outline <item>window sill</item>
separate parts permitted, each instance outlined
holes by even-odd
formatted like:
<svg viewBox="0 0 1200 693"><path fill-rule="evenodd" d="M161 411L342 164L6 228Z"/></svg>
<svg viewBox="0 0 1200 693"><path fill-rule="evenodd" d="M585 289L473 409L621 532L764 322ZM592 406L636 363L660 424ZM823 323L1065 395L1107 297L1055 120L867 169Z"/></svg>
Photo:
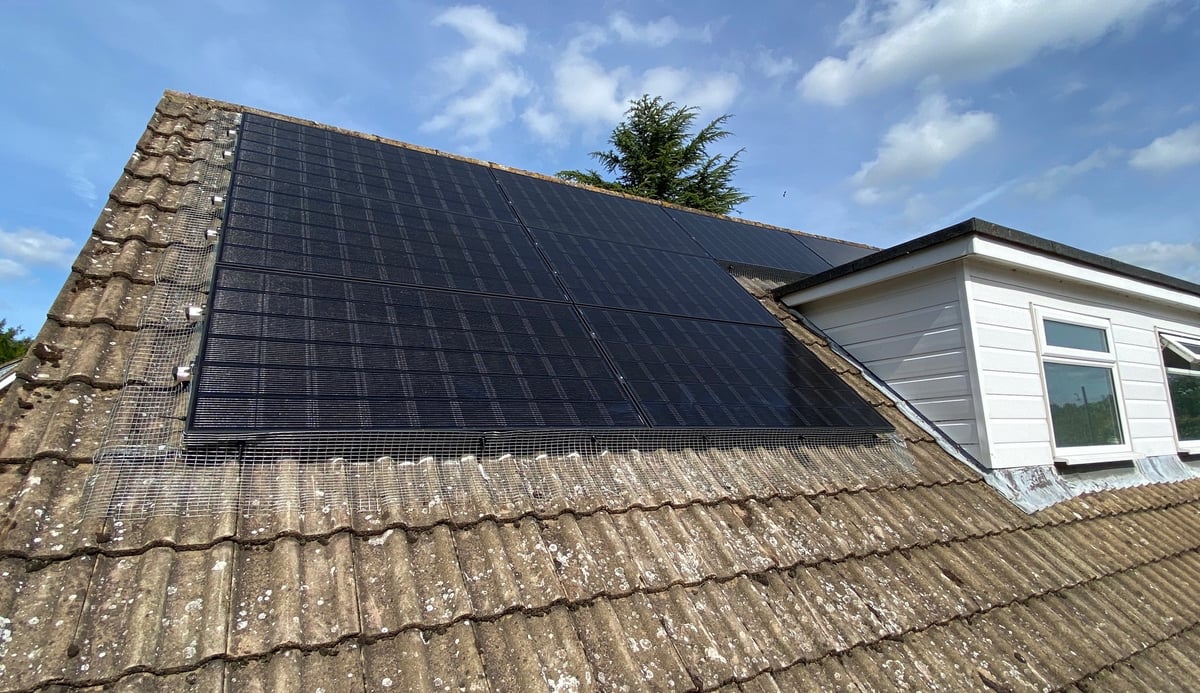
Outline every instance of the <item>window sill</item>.
<svg viewBox="0 0 1200 693"><path fill-rule="evenodd" d="M1132 462L1139 456L1129 450L1078 454L1055 455L1053 459L1055 464L1065 465L1070 467L1097 464Z"/></svg>

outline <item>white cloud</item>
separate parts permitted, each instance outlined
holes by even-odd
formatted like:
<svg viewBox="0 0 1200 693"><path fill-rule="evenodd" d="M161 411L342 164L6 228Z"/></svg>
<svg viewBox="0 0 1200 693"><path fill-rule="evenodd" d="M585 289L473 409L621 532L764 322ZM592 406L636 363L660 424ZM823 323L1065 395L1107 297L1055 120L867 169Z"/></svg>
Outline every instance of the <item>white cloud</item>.
<svg viewBox="0 0 1200 693"><path fill-rule="evenodd" d="M979 208L1007 192L1019 179L1014 178L1001 183L983 191L951 212L944 214L931 230L936 230L964 220L974 215L975 211Z"/></svg>
<svg viewBox="0 0 1200 693"><path fill-rule="evenodd" d="M455 29L469 44L464 50L439 62L438 69L451 97L439 113L422 124L422 130L431 131L454 129L458 135L484 142L490 132L512 120L515 115L515 100L530 94L534 86L521 70L512 64L512 57L524 53L527 33L523 27L501 23L492 11L480 6L455 6L439 14L433 21L434 26L445 26Z"/></svg>
<svg viewBox="0 0 1200 693"><path fill-rule="evenodd" d="M681 34L682 29L673 17L665 16L657 20L641 24L636 24L623 13L618 12L610 16L609 27L622 41L649 45L655 47L662 47L674 41Z"/></svg>
<svg viewBox="0 0 1200 693"><path fill-rule="evenodd" d="M566 51L554 67L555 103L568 120L586 124L610 124L620 121L627 104L619 90L622 81L627 80L628 68L607 70L589 54L591 42L588 35L571 42Z"/></svg>
<svg viewBox="0 0 1200 693"><path fill-rule="evenodd" d="M842 24L838 40L849 48L845 57L826 56L816 63L800 81L805 98L841 106L856 97L898 83L919 82L931 77L953 80L978 78L1023 64L1044 50L1084 45L1096 41L1117 26L1138 19L1161 0L1059 0L1051 3L1022 0L885 0L881 2L860 1Z"/></svg>
<svg viewBox="0 0 1200 693"><path fill-rule="evenodd" d="M75 242L67 238L56 236L39 229L28 228L10 232L0 229L0 256L6 264L7 271L12 271L12 262L22 263L19 268L23 274L25 264L32 264L66 266L70 264L75 246Z"/></svg>
<svg viewBox="0 0 1200 693"><path fill-rule="evenodd" d="M489 133L512 119L514 99L530 94L531 85L521 74L512 72L499 72L480 90L451 100L440 113L424 123L422 129L432 131L455 128L460 136L483 140Z"/></svg>
<svg viewBox="0 0 1200 693"><path fill-rule="evenodd" d="M546 141L555 141L560 139L562 134L562 126L561 119L554 113L546 110L538 103L525 109L521 116L522 120L530 130L539 138Z"/></svg>
<svg viewBox="0 0 1200 693"><path fill-rule="evenodd" d="M648 70L642 75L639 88L635 89L636 96L643 94L660 95L679 104L696 107L705 112L712 113L725 110L732 102L739 90L739 80L736 75L729 73L717 73L704 76L697 76L685 69L670 67L659 67Z"/></svg>
<svg viewBox="0 0 1200 693"><path fill-rule="evenodd" d="M1121 261L1153 270L1188 281L1200 283L1200 242L1188 242L1175 244L1155 241L1144 243L1129 244L1108 249L1104 254Z"/></svg>
<svg viewBox="0 0 1200 693"><path fill-rule="evenodd" d="M433 26L445 26L455 29L469 42L468 48L443 62L443 71L451 75L472 75L506 69L508 55L519 55L525 51L526 31L523 27L502 24L492 11L481 6L455 6L439 14L433 21Z"/></svg>
<svg viewBox="0 0 1200 693"><path fill-rule="evenodd" d="M766 49L760 49L755 57L754 64L755 68L767 78L774 79L789 76L799 70L799 65L790 57L778 55L774 52Z"/></svg>
<svg viewBox="0 0 1200 693"><path fill-rule="evenodd" d="M10 279L28 275L28 270L21 264L6 258L0 258L0 279Z"/></svg>
<svg viewBox="0 0 1200 693"><path fill-rule="evenodd" d="M1017 192L1045 200L1050 199L1073 180L1092 171L1104 169L1123 153L1121 149L1114 147L1108 147L1094 151L1077 162L1055 166L1045 171L1036 177L1016 187Z"/></svg>
<svg viewBox="0 0 1200 693"><path fill-rule="evenodd" d="M607 42L610 37L592 28L572 40L554 68L554 103L564 120L587 126L609 126L621 120L631 100L646 94L659 96L682 105L695 106L705 113L718 114L729 107L740 90L740 81L737 75L724 72L698 74L689 69L670 66L653 67L637 74L627 66L606 68L591 53Z"/></svg>
<svg viewBox="0 0 1200 693"><path fill-rule="evenodd" d="M1118 92L1093 108L1094 113L1101 116L1110 116L1132 103L1133 99L1131 95L1125 92Z"/></svg>
<svg viewBox="0 0 1200 693"><path fill-rule="evenodd" d="M1155 172L1163 172L1200 163L1200 122L1178 130L1170 134L1156 138L1148 145L1133 152L1129 161L1130 165L1139 169Z"/></svg>
<svg viewBox="0 0 1200 693"><path fill-rule="evenodd" d="M888 188L903 185L916 179L934 177L943 167L994 136L997 130L996 120L992 114L980 111L958 113L951 111L951 105L943 94L933 94L924 98L911 118L894 125L885 133L875 159L863 164L851 180L856 184L855 200L861 204L875 204L891 198L895 193Z"/></svg>
<svg viewBox="0 0 1200 693"><path fill-rule="evenodd" d="M70 182L72 192L78 197L87 202L95 202L98 198L97 190L95 185L86 175L81 165L72 164L68 169L68 178Z"/></svg>

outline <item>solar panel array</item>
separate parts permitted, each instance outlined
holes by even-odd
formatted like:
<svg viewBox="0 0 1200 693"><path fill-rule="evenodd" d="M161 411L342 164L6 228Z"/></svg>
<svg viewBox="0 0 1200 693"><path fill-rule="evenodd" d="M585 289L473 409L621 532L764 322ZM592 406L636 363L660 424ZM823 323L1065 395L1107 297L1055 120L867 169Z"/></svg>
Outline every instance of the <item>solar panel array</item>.
<svg viewBox="0 0 1200 693"><path fill-rule="evenodd" d="M506 430L544 428L889 428L881 417L794 339L722 269L720 262L744 263L808 274L827 269L832 251L809 247L801 236L678 210L249 113L242 122L188 425L196 435L309 430Z"/></svg>

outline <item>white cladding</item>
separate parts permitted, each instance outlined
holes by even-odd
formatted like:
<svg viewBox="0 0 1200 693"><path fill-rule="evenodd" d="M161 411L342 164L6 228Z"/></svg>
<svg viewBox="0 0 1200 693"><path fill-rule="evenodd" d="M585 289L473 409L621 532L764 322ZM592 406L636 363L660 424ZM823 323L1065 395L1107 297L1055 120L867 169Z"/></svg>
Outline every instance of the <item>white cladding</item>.
<svg viewBox="0 0 1200 693"><path fill-rule="evenodd" d="M953 440L978 459L981 453L979 432L970 376L969 354L964 326L966 322L961 267L941 266L919 275L906 277L805 305L802 309L803 314L935 424Z"/></svg>
<svg viewBox="0 0 1200 693"><path fill-rule="evenodd" d="M1200 315L1170 305L1028 271L982 261L967 261L965 270L971 328L976 343L980 388L977 398L983 409L989 443L988 456L992 467L1011 467L1043 463L1054 458L1047 401L1037 344L1035 309L1039 308L1108 321L1116 362L1113 367L1118 387L1121 421L1133 456L1169 455L1178 452L1158 332L1194 334L1200 330Z"/></svg>
<svg viewBox="0 0 1200 693"><path fill-rule="evenodd" d="M1027 250L1004 249L1002 253L942 253L931 266L906 258L903 269L881 280L819 287L784 298L987 467L997 468L1043 465L1056 461L1088 462L1178 453L1158 333L1200 335L1200 298L1174 291L1165 301L1162 288L1092 268L1072 268L1070 263ZM1065 457L1053 447L1049 407L1039 348L1039 310L1108 323L1116 362L1113 367L1125 441L1120 451L1097 456Z"/></svg>

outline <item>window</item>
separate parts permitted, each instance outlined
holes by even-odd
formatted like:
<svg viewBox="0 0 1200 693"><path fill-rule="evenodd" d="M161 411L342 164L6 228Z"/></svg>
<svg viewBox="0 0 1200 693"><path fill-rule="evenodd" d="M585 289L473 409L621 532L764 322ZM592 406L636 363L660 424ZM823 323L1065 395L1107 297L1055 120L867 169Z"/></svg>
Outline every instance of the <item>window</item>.
<svg viewBox="0 0 1200 693"><path fill-rule="evenodd" d="M1069 461L1072 456L1091 455L1128 449L1122 418L1115 356L1108 322L1090 317L1041 309L1037 309L1042 339L1042 365L1056 453Z"/></svg>
<svg viewBox="0 0 1200 693"><path fill-rule="evenodd" d="M1200 339L1160 335L1163 348L1162 352L1177 437L1180 447L1190 452L1200 452Z"/></svg>

